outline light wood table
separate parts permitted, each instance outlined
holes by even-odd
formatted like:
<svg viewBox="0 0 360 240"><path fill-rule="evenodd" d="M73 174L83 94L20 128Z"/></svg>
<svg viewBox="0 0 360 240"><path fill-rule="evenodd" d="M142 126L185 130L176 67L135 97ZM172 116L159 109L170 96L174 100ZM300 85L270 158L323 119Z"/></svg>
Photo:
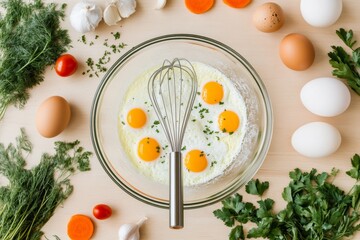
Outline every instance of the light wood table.
<svg viewBox="0 0 360 240"><path fill-rule="evenodd" d="M190 33L208 36L224 43L235 49L249 61L263 79L272 101L275 121L273 137L270 149L264 163L255 177L270 181L270 190L267 195L276 200L275 210L281 209L285 204L281 197L282 191L289 181L287 173L297 167L306 170L316 168L321 171L330 171L333 166L342 171L335 183L347 190L353 182L344 173L350 166L350 159L355 152L360 152L360 97L351 92L352 101L348 110L340 116L331 118L321 118L306 110L300 100L299 93L302 86L310 80L319 77L331 76L331 69L328 63L327 53L332 45L341 43L334 31L341 27L354 30L359 42L360 0L345 0L342 16L336 24L327 28L314 28L305 23L300 13L300 0L280 0L274 1L281 5L286 15L286 24L277 32L268 34L257 31L252 23L252 15L257 6L267 1L256 0L244 9L232 9L218 0L211 11L201 15L192 14L186 9L182 0L170 0L163 10L154 10L156 0L138 0L137 12L129 18L121 21L118 26L109 27L102 22L96 32L85 35L92 40L97 34L102 38L111 38L111 32L120 32L122 41L128 45L121 54L111 56L112 63L123 53L143 41L156 36L173 33ZM73 5L79 1L69 0L64 27L70 30L73 48L68 52L77 57L81 65L79 70L74 76L67 78L59 78L53 69L49 68L45 75L45 82L31 90L31 97L23 110L10 107L0 125L0 141L4 143L12 142L19 133L20 127L24 127L34 145L33 154L28 157L29 166L36 164L42 152L53 150L53 142L57 140L70 141L78 139L86 149L93 151L90 135L90 113L93 96L102 78L90 78L81 74L86 68L85 60L89 57L100 57L104 51L99 40L92 48L77 40L82 36L71 29L68 16ZM80 213L92 216L92 207L99 203L106 203L113 207L114 214L110 219L102 221L94 220L97 228L93 240L116 240L119 226L124 223L134 222L146 215L149 219L141 230L142 240L225 240L230 230L212 215L212 211L218 208L220 204L185 212L185 228L181 230L169 230L168 225L168 211L149 206L134 199L117 187L107 175L94 155L91 160L92 168L90 172L78 174L72 178L74 192L62 207L58 208L55 214L44 228L47 236L57 235L62 239L68 239L66 232L67 222L73 214ZM292 147L290 141L291 135L300 126L311 121L324 121L332 124L338 128L342 136L342 145L336 153L328 157L320 159L309 159L298 154ZM60 95L66 98L71 104L73 115L69 127L58 136L52 139L43 138L38 133L35 126L35 115L39 104L51 95ZM278 47L282 37L293 32L305 34L314 44L316 51L316 60L309 70L299 72L288 69L282 63L278 54ZM97 0L101 7L105 8L105 1ZM250 196L245 200L254 201Z"/></svg>

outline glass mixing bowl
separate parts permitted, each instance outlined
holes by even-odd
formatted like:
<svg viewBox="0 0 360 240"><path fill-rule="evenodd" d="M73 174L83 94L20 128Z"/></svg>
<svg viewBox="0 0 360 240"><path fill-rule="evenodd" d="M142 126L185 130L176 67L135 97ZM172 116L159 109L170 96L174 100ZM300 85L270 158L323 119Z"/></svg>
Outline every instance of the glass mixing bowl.
<svg viewBox="0 0 360 240"><path fill-rule="evenodd" d="M205 184L184 188L184 208L189 209L203 207L217 202L234 193L251 179L261 166L266 156L271 140L273 124L273 115L270 100L263 83L253 67L238 53L229 47L218 41L202 36L186 34L176 34L157 37L144 42L136 46L121 56L107 72L99 86L94 97L91 115L91 135L95 151L101 164L111 179L122 189L135 198L145 203L155 206L165 208L169 208L169 186L155 182L144 176L134 167L123 148L118 135L118 117L121 101L124 97L128 88L137 77L145 71L156 66L160 66L165 59L184 58L190 61L201 62L219 70L229 78L242 96L245 102L248 120L245 135L240 152L232 163L222 175Z"/></svg>

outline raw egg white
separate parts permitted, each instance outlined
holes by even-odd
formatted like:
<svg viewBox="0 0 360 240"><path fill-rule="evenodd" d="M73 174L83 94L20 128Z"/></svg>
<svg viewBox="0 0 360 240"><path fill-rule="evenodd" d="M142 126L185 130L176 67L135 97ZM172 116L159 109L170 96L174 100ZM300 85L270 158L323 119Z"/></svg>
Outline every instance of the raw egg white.
<svg viewBox="0 0 360 240"><path fill-rule="evenodd" d="M236 157L240 151L245 132L247 121L245 103L233 84L225 75L216 69L198 62L193 62L198 82L198 90L194 105L189 120L181 148L183 163L183 180L184 186L192 186L208 182L223 174ZM140 173L157 182L168 184L169 178L169 154L171 150L148 96L147 87L148 80L156 68L144 72L138 77L129 88L120 106L118 130L122 146L129 158Z"/></svg>

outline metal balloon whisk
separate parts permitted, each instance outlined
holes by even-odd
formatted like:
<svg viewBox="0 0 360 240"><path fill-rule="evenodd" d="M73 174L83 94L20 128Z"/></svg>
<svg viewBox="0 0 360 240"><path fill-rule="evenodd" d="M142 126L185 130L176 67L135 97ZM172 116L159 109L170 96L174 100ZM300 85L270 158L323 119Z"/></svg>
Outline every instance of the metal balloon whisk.
<svg viewBox="0 0 360 240"><path fill-rule="evenodd" d="M165 60L162 66L151 75L148 84L148 91L150 99L164 131L167 139L171 147L169 173L170 171L170 191L169 195L170 219L170 228L179 229L183 227L183 197L182 174L182 162L181 149L186 127L193 107L197 91L197 77L193 66L188 60L176 57L173 61Z"/></svg>

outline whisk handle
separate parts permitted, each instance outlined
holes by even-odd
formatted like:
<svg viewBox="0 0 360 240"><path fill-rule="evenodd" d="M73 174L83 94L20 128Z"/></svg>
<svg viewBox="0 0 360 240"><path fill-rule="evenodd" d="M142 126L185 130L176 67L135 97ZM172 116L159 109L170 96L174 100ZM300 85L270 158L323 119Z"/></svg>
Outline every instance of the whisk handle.
<svg viewBox="0 0 360 240"><path fill-rule="evenodd" d="M180 229L184 227L183 218L183 196L182 175L181 152L171 152L170 155L170 197L169 195L170 203L170 228L175 229Z"/></svg>

